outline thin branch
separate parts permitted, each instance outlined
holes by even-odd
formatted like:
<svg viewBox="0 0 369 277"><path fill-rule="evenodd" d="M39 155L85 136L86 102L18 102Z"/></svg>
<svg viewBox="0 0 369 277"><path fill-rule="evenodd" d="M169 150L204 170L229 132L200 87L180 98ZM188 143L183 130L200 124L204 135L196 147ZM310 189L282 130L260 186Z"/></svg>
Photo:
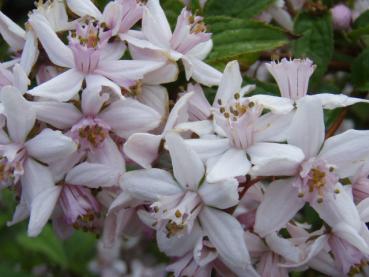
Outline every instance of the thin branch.
<svg viewBox="0 0 369 277"><path fill-rule="evenodd" d="M330 127L326 133L325 139L327 139L334 135L341 125L343 121L344 120L348 110L346 109L348 108L344 108L340 113L335 121Z"/></svg>

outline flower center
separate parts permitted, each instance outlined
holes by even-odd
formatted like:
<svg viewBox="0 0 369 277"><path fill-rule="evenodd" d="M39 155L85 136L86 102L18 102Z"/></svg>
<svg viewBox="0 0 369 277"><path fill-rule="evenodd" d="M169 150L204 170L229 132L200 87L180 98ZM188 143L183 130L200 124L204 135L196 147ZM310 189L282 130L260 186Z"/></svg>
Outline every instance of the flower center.
<svg viewBox="0 0 369 277"><path fill-rule="evenodd" d="M305 197L307 201L313 201L315 200L320 203L322 202L326 193L337 193L341 192L334 186L339 182L339 178L335 171L335 166L329 165L324 161L316 158L313 158L303 163L301 172L300 173L301 180L301 184L299 188L299 197Z"/></svg>
<svg viewBox="0 0 369 277"><path fill-rule="evenodd" d="M109 134L110 128L106 123L101 120L97 118L85 118L71 128L71 135L73 139L77 142L82 150L92 150L99 147L103 143L105 139Z"/></svg>
<svg viewBox="0 0 369 277"><path fill-rule="evenodd" d="M202 207L201 197L195 192L186 191L188 192L172 196L166 196L162 198L158 201L152 204L153 211L153 215L156 219L156 227L160 229L162 228L166 233L168 238L174 236L181 236L187 231L188 233L191 232L194 222L196 218Z"/></svg>

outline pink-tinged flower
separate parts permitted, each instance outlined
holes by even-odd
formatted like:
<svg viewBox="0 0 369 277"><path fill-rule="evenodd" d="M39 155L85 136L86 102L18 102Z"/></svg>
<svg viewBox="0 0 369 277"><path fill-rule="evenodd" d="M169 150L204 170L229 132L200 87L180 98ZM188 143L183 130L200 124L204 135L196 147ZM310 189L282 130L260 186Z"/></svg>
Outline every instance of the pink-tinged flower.
<svg viewBox="0 0 369 277"><path fill-rule="evenodd" d="M58 162L56 166L63 171L63 167L73 167L80 159L86 155L91 159L99 153L103 156L106 154L102 151L107 140L111 140L113 135L126 139L131 135L138 132L145 132L154 129L161 123L161 115L153 109L133 99L129 98L119 99L113 102L108 93L104 92L101 87L86 88L82 93L81 106L81 112L73 105L74 104L48 101L32 102L33 107L37 114L38 119L60 129L65 130L70 137L79 145L78 151L74 155L65 158L65 162Z"/></svg>
<svg viewBox="0 0 369 277"><path fill-rule="evenodd" d="M98 8L89 0L67 0L66 3L69 9L75 14L81 17L92 17L99 20L102 18L102 15Z"/></svg>
<svg viewBox="0 0 369 277"><path fill-rule="evenodd" d="M166 134L178 125L179 123L186 122L188 118L187 109L190 98L193 97L193 93L188 93L179 99L171 111L166 122L165 126L160 134L140 133L136 133L131 135L128 139L124 145L124 153L132 160L144 168L150 168L153 161L158 157L160 145L162 141Z"/></svg>
<svg viewBox="0 0 369 277"><path fill-rule="evenodd" d="M357 174L353 177L351 181L352 185L352 190L354 198L356 202L359 202L369 197L369 161L364 162L361 167L358 171Z"/></svg>
<svg viewBox="0 0 369 277"><path fill-rule="evenodd" d="M162 251L171 256L182 256L192 249L203 231L216 249L223 261L231 266L247 269L251 266L246 246L243 240L243 230L235 218L219 209L225 209L238 204L238 182L234 179L228 179L221 182L213 183L204 182L205 168L197 154L189 148L178 134L171 132L166 135L166 143L171 157L175 179L166 171L159 169L147 169L128 172L124 175L122 184L134 198L151 203L151 226L157 230L157 239L159 247Z"/></svg>
<svg viewBox="0 0 369 277"><path fill-rule="evenodd" d="M50 59L54 64L63 67L70 69L47 82L34 88L27 93L34 95L54 99L61 101L67 101L76 95L82 86L82 82L85 80L88 86L108 86L117 96L121 96L120 86L125 87L128 81L142 79L144 74L158 68L164 64L159 62L145 61L119 60L124 53L125 47L123 43L119 42L108 43L112 31L105 31L102 27L91 22L84 24L77 24L75 32L70 33L69 38L69 45L67 46L59 39L48 23L45 17L39 13L35 13L30 16L29 21L42 44Z"/></svg>
<svg viewBox="0 0 369 277"><path fill-rule="evenodd" d="M330 276L341 276L354 275L361 272L367 265L369 254L369 247L368 230L364 223L357 229L353 228L349 225L341 222L329 231L323 228L310 234L300 227L289 224L287 228L292 237L293 240L302 244L306 244L306 255L304 260L294 265L295 266L299 266L305 264ZM288 264L291 266L294 264Z"/></svg>
<svg viewBox="0 0 369 277"><path fill-rule="evenodd" d="M290 134L288 138L288 143L297 146L303 150L306 158L301 162L298 172L294 178L277 180L271 183L266 191L264 199L258 209L256 216L255 230L263 236L284 227L307 202L317 211L322 219L329 225L333 227L342 221L349 224L354 228L360 228L360 220L358 212L350 196L345 190L339 180L343 178L354 176L358 169L369 153L368 143L369 131L362 131L350 130L330 138L324 141L325 132L322 106L318 99L311 97L305 97L298 102L299 106L290 127Z"/></svg>
<svg viewBox="0 0 369 277"><path fill-rule="evenodd" d="M280 237L276 232L269 235L263 240L256 234L250 232L246 232L245 235L246 244L248 245L251 257L256 261L256 268L261 277L288 277L289 267L281 267L281 264L288 263L296 263L302 260L304 254L303 252L303 248L295 244L293 240Z"/></svg>
<svg viewBox="0 0 369 277"><path fill-rule="evenodd" d="M275 62L267 63L266 65L269 71L276 81L280 90L283 101L278 104L288 107L300 99L304 98L307 94L308 90L309 80L316 67L310 59L298 59L288 60L284 58L279 62ZM338 107L343 107L355 104L361 102L368 102L368 100L350 97L340 94L319 93L310 96L318 99L321 103L324 109L334 109ZM290 99L290 103L284 101L286 99Z"/></svg>
<svg viewBox="0 0 369 277"><path fill-rule="evenodd" d="M26 73L20 64L17 63L13 65L12 63L1 63L0 66L0 89L1 89L6 86L12 86L16 88L23 94L28 90L28 86L30 83L30 81Z"/></svg>
<svg viewBox="0 0 369 277"><path fill-rule="evenodd" d="M31 236L37 236L53 211L49 208L54 206L60 191L60 188L54 185L54 181L48 167L41 165L38 161L48 164L56 161L65 155L68 155L76 151L76 145L69 137L65 136L59 131L54 131L49 129L45 129L31 139L26 139L34 125L36 119L36 115L29 104L22 96L18 90L14 87L6 86L1 90L1 101L3 104L7 130L9 136L3 133L3 140L0 146L1 158L1 181L7 185L16 184L20 178L22 188L21 201L14 215L13 222L17 222L25 218L30 214L30 220L27 233Z"/></svg>
<svg viewBox="0 0 369 277"><path fill-rule="evenodd" d="M142 17L143 13L143 1L131 0L116 0L108 3L105 7L103 13L102 20L112 32L113 36L120 34L124 34L128 32Z"/></svg>
<svg viewBox="0 0 369 277"><path fill-rule="evenodd" d="M188 10L183 9L177 21L176 27L173 33L158 0L149 0L144 8L142 23L142 34L135 32L129 32L120 36L122 40L126 40L130 44L142 49L143 52L152 50L157 51L172 61L182 60L184 65L187 79L189 80L191 77L198 82L209 86L218 84L220 80L221 76L220 72L208 65L202 61L208 54L212 47L212 42L210 38L210 33L206 33L206 27L202 21L202 17L198 16L193 16Z"/></svg>
<svg viewBox="0 0 369 277"><path fill-rule="evenodd" d="M258 19L268 23L273 20L278 24L287 30L292 32L293 30L293 21L291 16L285 8L285 1L281 0L277 0L266 10L259 16L256 18Z"/></svg>

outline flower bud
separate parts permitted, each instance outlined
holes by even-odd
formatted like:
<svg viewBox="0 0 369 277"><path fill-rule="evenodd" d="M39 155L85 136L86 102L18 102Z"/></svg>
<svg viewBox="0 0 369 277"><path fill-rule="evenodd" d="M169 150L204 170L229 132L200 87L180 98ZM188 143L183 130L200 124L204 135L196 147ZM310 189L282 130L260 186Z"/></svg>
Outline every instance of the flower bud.
<svg viewBox="0 0 369 277"><path fill-rule="evenodd" d="M333 25L336 30L345 30L349 28L351 23L352 13L351 11L346 5L342 4L337 4L331 9L333 21Z"/></svg>

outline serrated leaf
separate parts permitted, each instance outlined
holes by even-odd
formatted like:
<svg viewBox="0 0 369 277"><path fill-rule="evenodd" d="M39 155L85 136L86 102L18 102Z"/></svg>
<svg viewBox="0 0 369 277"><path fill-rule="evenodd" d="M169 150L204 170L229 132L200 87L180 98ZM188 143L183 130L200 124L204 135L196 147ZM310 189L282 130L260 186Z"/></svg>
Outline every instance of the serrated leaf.
<svg viewBox="0 0 369 277"><path fill-rule="evenodd" d="M351 72L352 81L355 87L360 90L369 90L369 49L365 49L354 61L352 65L352 74Z"/></svg>
<svg viewBox="0 0 369 277"><path fill-rule="evenodd" d="M61 240L57 238L54 232L51 227L48 225L44 227L42 233L38 237L34 238L27 237L26 234L22 233L17 237L17 241L24 249L28 251L42 254L46 257L52 262L62 267L62 268L66 268L68 263L67 257Z"/></svg>
<svg viewBox="0 0 369 277"><path fill-rule="evenodd" d="M279 28L268 25L258 21L237 19L228 17L220 17L219 16L206 18L206 22L209 26L210 30L213 34L212 38L214 45L213 49L207 59L207 62L212 65L221 68L226 62L238 59L241 65L248 66L255 62L259 57L260 52L274 49L275 48L280 47L288 43L287 35Z"/></svg>
<svg viewBox="0 0 369 277"><path fill-rule="evenodd" d="M225 1L215 0L208 0L204 8L204 14L207 16L222 15L241 18L246 18L246 19L254 17L259 14L276 0L229 0Z"/></svg>
<svg viewBox="0 0 369 277"><path fill-rule="evenodd" d="M297 18L294 25L294 33L301 35L301 37L293 43L293 52L295 57L307 58L307 57L314 61L315 64L317 64L317 68L312 78L312 82L318 82L322 76L326 71L333 54L334 48L333 31L331 15L327 13L320 16L313 16L306 13L301 13Z"/></svg>

